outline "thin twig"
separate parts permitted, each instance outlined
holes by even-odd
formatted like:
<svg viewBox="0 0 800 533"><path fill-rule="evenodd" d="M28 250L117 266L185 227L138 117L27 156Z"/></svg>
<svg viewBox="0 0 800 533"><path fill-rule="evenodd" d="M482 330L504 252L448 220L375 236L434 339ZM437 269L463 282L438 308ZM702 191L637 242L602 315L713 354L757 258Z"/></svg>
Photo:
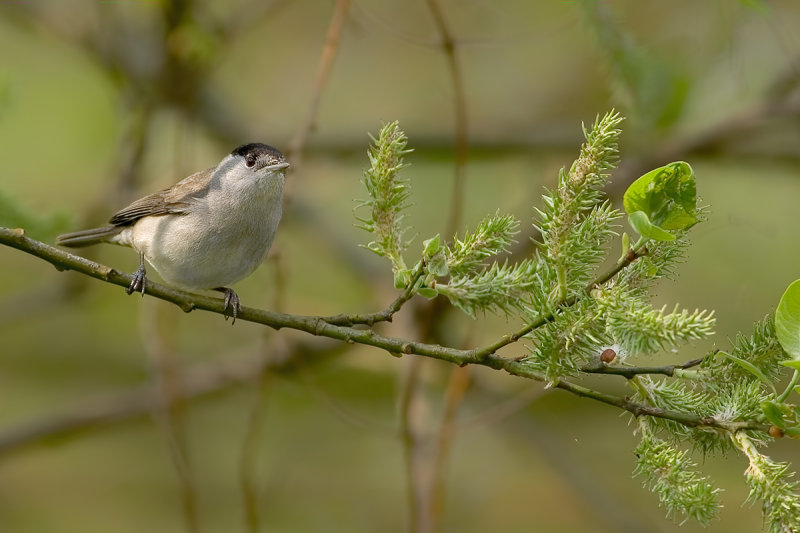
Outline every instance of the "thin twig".
<svg viewBox="0 0 800 533"><path fill-rule="evenodd" d="M630 379L635 376L644 374L657 375L674 376L676 370L684 370L699 365L703 360L701 357L681 364L660 366L644 367L609 365L601 361L594 364L581 367L581 371L587 373L617 375Z"/></svg>
<svg viewBox="0 0 800 533"><path fill-rule="evenodd" d="M626 411L637 417L642 416L647 416L672 420L688 427L703 427L720 429L731 433L735 433L741 430L750 429L766 432L770 427L755 420L747 421L724 422L712 417L674 411L635 402L626 397L621 397L603 393L566 381L561 381L553 386L572 393L578 396L588 398L617 407Z"/></svg>
<svg viewBox="0 0 800 533"><path fill-rule="evenodd" d="M348 342L365 344L382 348L393 354L412 354L425 355L460 364L468 363L465 357L468 351L449 348L438 345L381 336L370 329L360 329L330 324L318 316L293 315L243 306L236 319L262 324L277 330L284 328L296 329L314 335L332 338ZM72 270L97 279L126 288L130 285L133 276L27 237L22 229L0 228L0 242L50 262L59 270ZM176 304L187 313L197 309L223 314L223 299L185 291L149 281L147 287L148 295Z"/></svg>
<svg viewBox="0 0 800 533"><path fill-rule="evenodd" d="M458 231L462 221L464 197L464 185L468 155L468 118L465 88L462 69L455 40L450 30L437 0L428 0L427 3L439 35L441 48L448 66L453 90L453 107L455 154L453 182L450 198L450 209L445 231L446 238L452 238ZM447 461L454 434L454 421L469 382L470 370L466 368L457 368L452 371L445 396L444 411L438 434L437 444L432 457L432 464L427 491L430 497L419 503L418 515L419 529L423 531L434 531L443 507L444 495L444 481ZM428 302L429 313L438 320L445 316L443 299Z"/></svg>

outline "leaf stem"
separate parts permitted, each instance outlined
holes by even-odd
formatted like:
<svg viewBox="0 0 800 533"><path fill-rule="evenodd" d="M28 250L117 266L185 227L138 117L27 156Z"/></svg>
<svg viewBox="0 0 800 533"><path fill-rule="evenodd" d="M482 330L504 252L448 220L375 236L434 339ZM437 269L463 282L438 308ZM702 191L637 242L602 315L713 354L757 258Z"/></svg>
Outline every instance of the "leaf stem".
<svg viewBox="0 0 800 533"><path fill-rule="evenodd" d="M777 398L777 402L785 402L786 399L797 384L800 379L800 371L795 370L791 379L788 385L784 391Z"/></svg>
<svg viewBox="0 0 800 533"><path fill-rule="evenodd" d="M636 253L645 245L648 239L644 236L640 236L636 243L632 246L632 250Z"/></svg>

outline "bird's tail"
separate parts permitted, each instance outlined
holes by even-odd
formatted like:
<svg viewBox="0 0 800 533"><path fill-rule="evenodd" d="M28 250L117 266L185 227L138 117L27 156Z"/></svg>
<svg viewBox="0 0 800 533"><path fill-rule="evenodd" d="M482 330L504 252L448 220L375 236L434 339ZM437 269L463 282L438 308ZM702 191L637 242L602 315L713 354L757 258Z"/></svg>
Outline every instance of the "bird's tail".
<svg viewBox="0 0 800 533"><path fill-rule="evenodd" d="M107 226L104 227L89 229L61 235L56 238L56 244L61 246L70 247L80 247L87 246L103 242L108 242L110 238L116 235L125 228L121 226Z"/></svg>

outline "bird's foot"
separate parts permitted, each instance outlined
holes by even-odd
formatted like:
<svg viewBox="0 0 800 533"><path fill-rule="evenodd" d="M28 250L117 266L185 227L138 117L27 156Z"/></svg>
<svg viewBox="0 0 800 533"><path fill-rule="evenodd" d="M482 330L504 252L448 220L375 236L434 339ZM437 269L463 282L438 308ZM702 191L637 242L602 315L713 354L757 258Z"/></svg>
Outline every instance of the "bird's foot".
<svg viewBox="0 0 800 533"><path fill-rule="evenodd" d="M145 292L146 282L146 273L145 268L143 262L133 275L132 281L126 291L129 295L136 291L140 291L143 297Z"/></svg>
<svg viewBox="0 0 800 533"><path fill-rule="evenodd" d="M242 308L239 297L235 291L229 288L223 287L213 289L224 293L224 297L223 314L226 320L230 317L232 317L232 324L233 324Z"/></svg>

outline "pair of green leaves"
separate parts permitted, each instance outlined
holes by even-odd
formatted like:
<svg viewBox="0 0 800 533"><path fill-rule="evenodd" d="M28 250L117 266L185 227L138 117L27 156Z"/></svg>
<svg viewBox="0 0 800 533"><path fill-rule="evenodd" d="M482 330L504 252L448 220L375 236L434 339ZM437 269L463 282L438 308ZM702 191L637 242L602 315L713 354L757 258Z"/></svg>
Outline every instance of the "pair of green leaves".
<svg viewBox="0 0 800 533"><path fill-rule="evenodd" d="M433 299L439 294L435 287L435 281L436 277L443 277L449 274L445 252L446 247L442 243L439 233L433 237L423 242L423 261L426 266L427 275L417 282L416 293L429 299ZM402 289L407 287L413 277L413 272L422 268L422 262L415 264L414 269L401 269L395 271L395 288Z"/></svg>
<svg viewBox="0 0 800 533"><path fill-rule="evenodd" d="M436 277L443 277L449 274L445 253L445 248L441 242L440 235L438 234L433 237L423 242L424 250L423 254L424 260L427 264L428 278L423 281L423 286L417 289L417 293L429 299L435 298L438 294L434 282Z"/></svg>
<svg viewBox="0 0 800 533"><path fill-rule="evenodd" d="M677 238L673 231L687 229L698 222L695 176L689 163L678 161L650 171L632 183L624 194L623 203L633 229L644 238L660 241L670 241Z"/></svg>

